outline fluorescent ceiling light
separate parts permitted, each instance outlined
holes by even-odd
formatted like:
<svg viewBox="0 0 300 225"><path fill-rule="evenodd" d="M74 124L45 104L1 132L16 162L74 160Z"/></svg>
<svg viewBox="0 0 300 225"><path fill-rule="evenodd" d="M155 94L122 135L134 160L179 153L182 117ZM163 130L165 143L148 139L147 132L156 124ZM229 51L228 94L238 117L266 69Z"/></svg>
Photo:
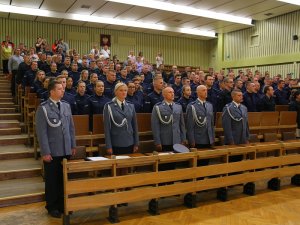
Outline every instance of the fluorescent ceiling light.
<svg viewBox="0 0 300 225"><path fill-rule="evenodd" d="M199 17L204 17L219 20L231 22L235 23L248 25L252 25L252 19L250 18L241 17L223 13L219 13L207 10L198 9L193 7L178 5L166 2L154 0L108 0L106 1L139 6L143 7L161 10L165 11L174 12L182 14L191 15Z"/></svg>
<svg viewBox="0 0 300 225"><path fill-rule="evenodd" d="M298 0L277 0L279 1L287 3L296 5L300 5L300 1Z"/></svg>
<svg viewBox="0 0 300 225"><path fill-rule="evenodd" d="M137 22L139 21L124 20L102 17L85 15L68 13L63 13L46 10L37 9L7 5L0 4L0 12L3 12L20 14L36 16L56 18L66 19L80 21L92 22L96 23L116 25L132 27L140 28L157 30L166 31L189 34L193 35L211 37L216 37L215 32L207 31L203 31L196 29L189 29L172 27L168 27L164 25L151 23Z"/></svg>

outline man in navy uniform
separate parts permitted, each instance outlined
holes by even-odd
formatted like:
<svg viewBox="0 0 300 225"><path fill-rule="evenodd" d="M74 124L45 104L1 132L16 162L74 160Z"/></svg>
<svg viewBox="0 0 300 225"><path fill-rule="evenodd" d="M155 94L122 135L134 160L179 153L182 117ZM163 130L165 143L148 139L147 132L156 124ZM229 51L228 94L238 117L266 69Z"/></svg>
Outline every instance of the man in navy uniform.
<svg viewBox="0 0 300 225"><path fill-rule="evenodd" d="M221 112L226 104L230 103L232 100L231 92L233 88L233 85L234 83L232 78L227 77L221 82L224 84L224 88L223 90L219 92L218 97L217 112Z"/></svg>
<svg viewBox="0 0 300 225"><path fill-rule="evenodd" d="M207 86L201 85L196 88L198 99L188 105L187 110L187 121L186 125L187 131L187 137L189 145L194 148L209 148L214 145L215 138L214 123L214 115L213 106L210 102L206 101L207 95ZM200 160L199 163L201 165L208 165L209 160Z"/></svg>
<svg viewBox="0 0 300 225"><path fill-rule="evenodd" d="M153 85L154 89L153 92L152 92L146 96L144 100L144 104L143 109L145 113L151 113L152 109L155 104L160 102L163 101L162 90L164 85L162 76L159 76L157 73L153 81Z"/></svg>
<svg viewBox="0 0 300 225"><path fill-rule="evenodd" d="M174 90L170 87L166 87L162 92L164 98L163 102L158 103L153 107L151 119L152 132L153 134L155 144L158 151L173 151L173 144L184 144L186 140L185 130L185 126L182 108L181 105L174 102Z"/></svg>
<svg viewBox="0 0 300 225"><path fill-rule="evenodd" d="M276 105L288 105L289 103L289 98L288 91L284 88L285 84L284 80L279 80L278 83L277 88L274 92L275 99Z"/></svg>
<svg viewBox="0 0 300 225"><path fill-rule="evenodd" d="M77 90L77 94L75 95L76 105L76 114L81 115L89 115L90 113L90 100L89 100L91 96L86 94L86 85L84 81L79 81L78 84Z"/></svg>
<svg viewBox="0 0 300 225"><path fill-rule="evenodd" d="M50 95L49 99L40 105L37 110L35 119L36 121L36 131L40 147L41 155L44 163L45 181L45 188L46 208L52 217L60 218L64 209L63 174L62 161L63 159L75 154L75 148L76 144L75 139L75 132L70 105L62 99L64 93L64 89L61 83L55 80L54 80L49 83L48 88Z"/></svg>
<svg viewBox="0 0 300 225"><path fill-rule="evenodd" d="M76 103L75 96L65 91L66 87L66 77L65 77L61 75L56 78L60 83L61 81L62 87L63 85L64 93L62 99L63 100L70 104L71 110L73 115L76 114L77 114L76 111L77 110L76 107Z"/></svg>
<svg viewBox="0 0 300 225"><path fill-rule="evenodd" d="M233 101L225 106L223 110L222 119L222 123L224 131L224 135L225 137L224 141L226 145L230 145L247 144L249 143L249 136L248 117L248 113L247 108L243 105L241 104L243 100L243 95L241 91L239 90L233 90L231 94Z"/></svg>
<svg viewBox="0 0 300 225"><path fill-rule="evenodd" d="M26 71L22 80L22 87L24 91L26 86L30 86L30 87L32 86L36 76L36 73L38 69L38 65L36 61L32 61L31 63L30 70Z"/></svg>
<svg viewBox="0 0 300 225"><path fill-rule="evenodd" d="M106 80L104 82L104 88L105 86L104 94L105 96L111 99L114 97L114 90L116 83L116 74L114 70L109 70L106 76Z"/></svg>
<svg viewBox="0 0 300 225"><path fill-rule="evenodd" d="M267 84L264 88L264 96L259 100L258 105L258 111L275 111L275 100L273 96L274 92L273 87L268 85Z"/></svg>

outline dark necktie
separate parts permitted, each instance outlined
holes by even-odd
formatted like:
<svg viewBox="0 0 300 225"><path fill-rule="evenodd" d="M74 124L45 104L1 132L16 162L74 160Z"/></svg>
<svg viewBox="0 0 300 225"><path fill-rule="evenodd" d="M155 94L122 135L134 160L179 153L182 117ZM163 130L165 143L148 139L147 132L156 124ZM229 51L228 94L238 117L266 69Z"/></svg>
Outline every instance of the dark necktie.
<svg viewBox="0 0 300 225"><path fill-rule="evenodd" d="M241 114L242 114L241 105L239 105L238 108Z"/></svg>
<svg viewBox="0 0 300 225"><path fill-rule="evenodd" d="M122 101L121 106L122 111L124 111L124 103Z"/></svg>
<svg viewBox="0 0 300 225"><path fill-rule="evenodd" d="M57 106L59 111L60 111L60 102L57 102Z"/></svg>
<svg viewBox="0 0 300 225"><path fill-rule="evenodd" d="M172 104L169 104L170 109L173 111L173 109Z"/></svg>
<svg viewBox="0 0 300 225"><path fill-rule="evenodd" d="M206 106L205 102L203 102L203 106L206 112Z"/></svg>

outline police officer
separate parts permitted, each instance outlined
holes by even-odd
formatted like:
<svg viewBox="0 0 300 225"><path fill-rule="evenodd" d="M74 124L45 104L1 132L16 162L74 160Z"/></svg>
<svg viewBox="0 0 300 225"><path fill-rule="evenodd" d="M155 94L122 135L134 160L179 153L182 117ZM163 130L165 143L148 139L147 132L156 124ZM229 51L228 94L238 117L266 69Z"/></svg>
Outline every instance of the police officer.
<svg viewBox="0 0 300 225"><path fill-rule="evenodd" d="M152 92L146 96L144 100L144 104L143 108L145 113L151 113L154 105L162 101L163 101L162 90L164 86L163 80L162 76L159 76L157 74L153 80L153 85L154 89L153 92Z"/></svg>
<svg viewBox="0 0 300 225"><path fill-rule="evenodd" d="M186 112L187 107L189 103L193 102L193 100L191 96L191 90L190 85L184 85L182 88L182 94L181 98L176 102L181 105L184 113Z"/></svg>
<svg viewBox="0 0 300 225"><path fill-rule="evenodd" d="M115 93L115 98L111 101L106 104L103 111L104 125L105 137L106 149L108 154L113 154L117 155L122 154L129 154L138 151L139 140L138 135L138 131L137 120L135 110L133 104L129 103L125 100L127 93L128 88L127 88L126 84L119 82L121 83L116 84L114 91Z"/></svg>
<svg viewBox="0 0 300 225"><path fill-rule="evenodd" d="M275 100L273 96L274 92L273 86L265 85L264 90L264 96L259 100L258 105L257 107L258 111L275 111Z"/></svg>
<svg viewBox="0 0 300 225"><path fill-rule="evenodd" d="M66 87L66 77L62 75L61 75L57 77L57 79L63 86L64 92L64 96L63 94L62 100L63 100L69 103L71 108L72 113L73 115L76 114L76 105L75 96L65 91Z"/></svg>
<svg viewBox="0 0 300 225"><path fill-rule="evenodd" d="M90 82L86 87L87 93L88 95L92 95L94 94L94 90L96 82L97 80L98 82L98 75L96 73L92 73L90 76Z"/></svg>
<svg viewBox="0 0 300 225"><path fill-rule="evenodd" d="M104 105L111 100L102 94L104 94L104 85L103 81L99 80L97 80L95 84L94 95L93 94L89 100L90 108L90 113L91 115L96 114L103 114Z"/></svg>
<svg viewBox="0 0 300 225"><path fill-rule="evenodd" d="M232 78L226 77L222 82L221 87L223 84L223 90L219 92L218 98L217 111L220 112L223 110L224 106L232 101L231 90L232 92L234 82Z"/></svg>
<svg viewBox="0 0 300 225"><path fill-rule="evenodd" d="M186 139L185 130L185 126L182 108L179 104L173 102L174 100L174 90L170 87L166 87L162 93L164 98L163 102L157 103L153 108L151 117L151 121L152 131L154 139L155 144L158 151L173 151L173 144L180 144L185 143Z"/></svg>
<svg viewBox="0 0 300 225"><path fill-rule="evenodd" d="M224 141L225 145L229 145L248 144L249 142L249 137L248 116L248 112L246 107L242 104L243 98L243 93L239 90L233 90L231 94L233 101L225 106L223 110L222 119L222 123L224 131ZM228 160L233 161L238 161L242 160L242 156L233 156Z"/></svg>
<svg viewBox="0 0 300 225"><path fill-rule="evenodd" d="M191 147L200 148L210 148L214 143L215 136L214 127L214 117L213 106L210 102L206 101L207 95L207 87L203 85L199 85L196 90L198 98L193 102L188 105L187 110L187 136L188 142ZM209 160L199 160L200 165L208 165Z"/></svg>
<svg viewBox="0 0 300 225"><path fill-rule="evenodd" d="M77 93L75 97L76 105L76 114L81 115L89 115L90 113L90 109L89 100L91 96L86 94L85 95L86 89L86 85L84 81L80 81L78 82Z"/></svg>
<svg viewBox="0 0 300 225"><path fill-rule="evenodd" d="M109 70L106 76L106 80L104 82L104 88L105 86L104 94L105 96L111 99L114 97L114 90L116 83L116 74L114 70Z"/></svg>
<svg viewBox="0 0 300 225"><path fill-rule="evenodd" d="M22 80L22 87L24 91L26 86L32 87L30 86L32 86L36 75L36 71L38 70L38 65L36 61L32 61L34 62L31 62L31 66L30 70L26 71Z"/></svg>
<svg viewBox="0 0 300 225"><path fill-rule="evenodd" d="M126 100L131 103L135 106L135 109L136 113L142 113L143 111L143 95L140 95L138 91L136 91L136 87L134 83L131 81L129 81L127 85L128 86L128 90Z"/></svg>
<svg viewBox="0 0 300 225"><path fill-rule="evenodd" d="M76 144L75 139L75 132L72 118L70 105L62 99L64 92L64 88L60 82L53 80L48 87L50 95L50 98L39 106L36 113L36 125L37 135L40 147L40 150L44 165L45 177L45 188L46 208L52 217L60 218L64 209L63 186L63 179L62 162L63 158L67 158L71 155L75 155L75 148Z"/></svg>

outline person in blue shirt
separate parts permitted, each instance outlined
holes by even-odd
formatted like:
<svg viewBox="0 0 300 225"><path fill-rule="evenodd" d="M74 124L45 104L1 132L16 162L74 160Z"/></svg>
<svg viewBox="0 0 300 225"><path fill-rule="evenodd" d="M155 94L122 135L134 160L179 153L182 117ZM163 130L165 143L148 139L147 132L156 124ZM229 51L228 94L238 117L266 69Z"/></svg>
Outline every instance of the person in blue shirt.
<svg viewBox="0 0 300 225"><path fill-rule="evenodd" d="M131 81L129 81L127 85L128 89L126 100L127 101L133 104L135 108L136 113L142 113L143 111L143 95L140 95L138 91L136 91L136 87L134 83Z"/></svg>
<svg viewBox="0 0 300 225"><path fill-rule="evenodd" d="M36 76L32 86L31 87L31 92L36 93L41 93L43 89L43 84L45 77L45 72L41 70L39 70L36 72Z"/></svg>
<svg viewBox="0 0 300 225"><path fill-rule="evenodd" d="M90 115L97 114L101 114L103 113L104 105L111 100L105 96L104 95L104 85L103 81L98 80L95 82L94 95L93 94L90 99L89 97L90 111Z"/></svg>
<svg viewBox="0 0 300 225"><path fill-rule="evenodd" d="M66 92L72 95L76 95L76 90L73 86L73 78L71 77L67 77L66 79L66 83L65 92Z"/></svg>
<svg viewBox="0 0 300 225"><path fill-rule="evenodd" d="M96 73L92 73L90 76L90 82L86 87L86 91L88 95L92 95L94 94L94 90L96 83L98 80L98 75Z"/></svg>
<svg viewBox="0 0 300 225"><path fill-rule="evenodd" d="M194 101L192 97L191 96L191 89L189 85L184 85L182 88L182 94L181 98L176 102L179 103L182 107L183 112L185 113L187 108L188 104Z"/></svg>
<svg viewBox="0 0 300 225"><path fill-rule="evenodd" d="M283 80L279 80L277 84L277 88L274 93L275 97L276 106L277 105L288 105L289 101L289 99L288 92L284 89L285 83Z"/></svg>
<svg viewBox="0 0 300 225"><path fill-rule="evenodd" d="M86 86L85 82L79 80L77 90L77 94L75 95L76 105L76 111L77 115L89 115L90 113L90 107L89 100L91 96L86 94Z"/></svg>
<svg viewBox="0 0 300 225"><path fill-rule="evenodd" d="M146 96L144 100L144 104L143 109L145 113L151 113L154 106L156 104L163 101L162 91L164 87L164 84L162 76L159 76L159 74L157 74L153 81L153 85L154 89L153 92L152 92Z"/></svg>
<svg viewBox="0 0 300 225"><path fill-rule="evenodd" d="M106 80L104 82L104 95L109 98L112 99L114 96L114 88L116 84L116 74L114 70L109 70L106 76Z"/></svg>
<svg viewBox="0 0 300 225"><path fill-rule="evenodd" d="M38 65L36 61L32 61L34 62L31 62L31 66L30 70L26 71L22 80L22 87L24 91L25 89L26 85L27 86L31 87L33 84L34 80L36 76L36 72L38 69Z"/></svg>
<svg viewBox="0 0 300 225"><path fill-rule="evenodd" d="M181 96L182 90L181 75L182 74L176 74L175 76L174 85L173 83L172 87L174 91L175 96L174 97L174 101L177 102Z"/></svg>

